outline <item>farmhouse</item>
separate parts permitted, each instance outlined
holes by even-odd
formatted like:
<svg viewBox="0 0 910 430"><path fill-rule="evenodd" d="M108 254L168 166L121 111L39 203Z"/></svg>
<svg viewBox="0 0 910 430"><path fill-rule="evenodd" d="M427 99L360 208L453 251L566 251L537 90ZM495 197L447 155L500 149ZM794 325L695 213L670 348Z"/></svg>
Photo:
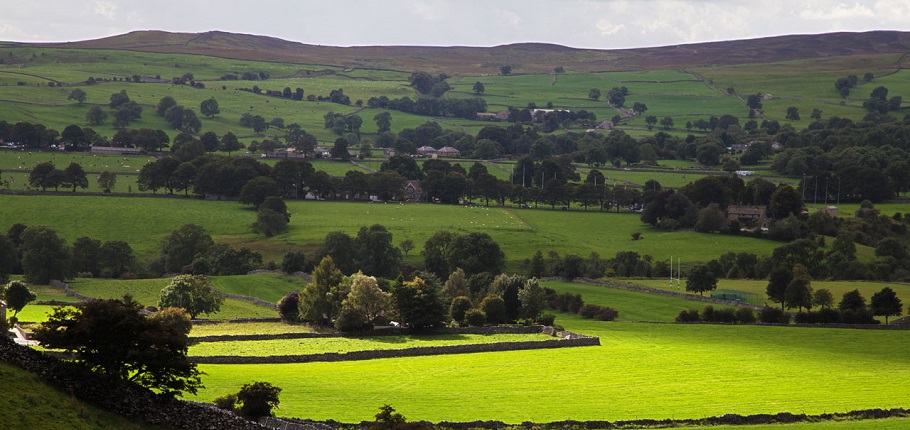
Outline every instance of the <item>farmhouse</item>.
<svg viewBox="0 0 910 430"><path fill-rule="evenodd" d="M454 147L446 146L436 151L436 157L451 158L460 156L460 151Z"/></svg>
<svg viewBox="0 0 910 430"><path fill-rule="evenodd" d="M434 157L437 153L437 152L436 148L429 146L425 145L418 148L417 148L416 152L418 156L425 157Z"/></svg>
<svg viewBox="0 0 910 430"><path fill-rule="evenodd" d="M727 209L727 218L731 221L739 221L748 224L756 224L761 227L766 227L768 223L766 215L767 210L767 206L739 205L730 205Z"/></svg>
<svg viewBox="0 0 910 430"><path fill-rule="evenodd" d="M422 195L422 190L421 186L420 181L416 180L408 180L405 185L403 195L404 200L411 202L416 202L421 201Z"/></svg>

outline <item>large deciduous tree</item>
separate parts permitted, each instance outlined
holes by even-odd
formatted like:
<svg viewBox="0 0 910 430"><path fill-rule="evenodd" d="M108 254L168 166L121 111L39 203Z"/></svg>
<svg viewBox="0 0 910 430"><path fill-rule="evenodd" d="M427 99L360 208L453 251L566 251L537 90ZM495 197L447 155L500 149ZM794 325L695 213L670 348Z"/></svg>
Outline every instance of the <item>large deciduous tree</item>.
<svg viewBox="0 0 910 430"><path fill-rule="evenodd" d="M202 101L200 105L200 112L207 117L211 118L220 113L218 102L213 98L209 98L209 99Z"/></svg>
<svg viewBox="0 0 910 430"><path fill-rule="evenodd" d="M870 301L871 314L885 317L885 322L887 325L889 316L900 316L902 313L902 304L900 300L893 289L889 287L885 287L881 290L873 294Z"/></svg>
<svg viewBox="0 0 910 430"><path fill-rule="evenodd" d="M181 273L191 265L195 259L206 254L215 243L202 227L192 224L186 224L175 230L166 236L161 243L161 255L164 271L170 273Z"/></svg>
<svg viewBox="0 0 910 430"><path fill-rule="evenodd" d="M686 281L686 291L695 292L702 296L704 292L715 290L717 286L717 277L707 265L696 265L690 272Z"/></svg>
<svg viewBox="0 0 910 430"><path fill-rule="evenodd" d="M22 244L20 248L22 256L22 265L26 280L36 284L48 284L52 279L65 280L72 276L70 251L64 240L57 235L56 231L46 226L32 226L25 229L22 233Z"/></svg>
<svg viewBox="0 0 910 430"><path fill-rule="evenodd" d="M335 265L331 256L325 256L313 271L313 280L300 292L299 303L300 316L302 320L327 325L338 316L342 303L348 292L343 284L343 273Z"/></svg>
<svg viewBox="0 0 910 430"><path fill-rule="evenodd" d="M31 291L25 283L20 281L12 281L6 285L4 293L4 299L9 309L13 310L13 318L29 303L33 301L38 297Z"/></svg>
<svg viewBox="0 0 910 430"><path fill-rule="evenodd" d="M444 324L446 311L438 296L434 287L419 277L415 277L412 281L398 283L393 289L392 294L400 316L407 325L416 330L439 327Z"/></svg>
<svg viewBox="0 0 910 430"><path fill-rule="evenodd" d="M45 347L64 350L76 354L76 362L90 369L114 378L133 382L166 395L179 395L185 392L195 394L202 385L199 370L187 357L189 343L185 327L170 323L168 318L151 318L141 315L142 305L127 296L120 300L92 300L75 307L59 307L35 332L35 336Z"/></svg>
<svg viewBox="0 0 910 430"><path fill-rule="evenodd" d="M178 275L172 279L168 285L161 290L157 306L161 308L171 307L182 308L194 319L201 314L212 314L218 312L224 299L219 293L209 282L205 276L199 275Z"/></svg>

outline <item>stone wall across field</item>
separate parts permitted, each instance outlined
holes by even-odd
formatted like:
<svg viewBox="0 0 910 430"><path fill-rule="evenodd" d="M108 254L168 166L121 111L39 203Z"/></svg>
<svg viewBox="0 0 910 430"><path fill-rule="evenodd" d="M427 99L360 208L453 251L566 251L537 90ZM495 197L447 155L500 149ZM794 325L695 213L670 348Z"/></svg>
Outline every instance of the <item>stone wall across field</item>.
<svg viewBox="0 0 910 430"><path fill-rule="evenodd" d="M364 331L341 333L291 333L269 334L223 335L192 337L191 342L212 342L235 341L264 340L298 339L317 338L354 337L395 336L418 334L423 335L456 335L473 334L480 335L503 334L530 334L541 333L553 336L557 336L557 331L553 327L539 326L491 326L485 327L443 328L418 332L404 328L386 328ZM198 319L193 323L199 323Z"/></svg>
<svg viewBox="0 0 910 430"><path fill-rule="evenodd" d="M429 347L419 347L391 350L380 350L356 351L345 353L332 353L296 355L245 357L239 356L222 356L190 357L193 362L208 364L264 364L287 363L330 362L361 360L437 355L524 350L588 346L600 346L599 338L593 337L585 337L571 339L496 343Z"/></svg>
<svg viewBox="0 0 910 430"><path fill-rule="evenodd" d="M572 282L584 283L612 288L643 292L704 302L721 304L730 306L743 307L748 307L754 309L760 309L763 307L737 301L720 299L698 295L693 295L680 292L676 292L619 282L615 282L601 281L588 278L573 278ZM540 280L565 280L564 278L556 277L547 277Z"/></svg>
<svg viewBox="0 0 910 430"><path fill-rule="evenodd" d="M159 396L148 390L133 384L88 373L83 369L72 364L64 362L27 347L17 345L8 338L0 337L0 360L24 369L36 375L48 383L87 402L91 403L125 417L164 427L194 430L224 429L229 430L259 430L270 428L210 405Z"/></svg>

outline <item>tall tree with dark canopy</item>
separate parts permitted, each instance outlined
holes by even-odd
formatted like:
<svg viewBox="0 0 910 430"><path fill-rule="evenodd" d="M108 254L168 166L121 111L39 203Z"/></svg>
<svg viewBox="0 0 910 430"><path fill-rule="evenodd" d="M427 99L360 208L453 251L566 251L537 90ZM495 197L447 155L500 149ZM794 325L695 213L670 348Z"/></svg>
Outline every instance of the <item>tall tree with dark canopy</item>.
<svg viewBox="0 0 910 430"><path fill-rule="evenodd" d="M772 271L769 277L769 281L766 290L766 294L771 301L777 303L781 303L781 310L784 310L785 295L787 287L792 279L792 271L783 266L780 266Z"/></svg>
<svg viewBox="0 0 910 430"><path fill-rule="evenodd" d="M198 369L187 357L189 341L185 329L162 318L151 318L141 315L142 305L127 296L120 300L92 300L75 307L58 307L35 332L35 336L45 347L64 350L76 354L76 362L92 370L114 378L133 382L166 395L181 395L184 391L193 394L203 387Z"/></svg>
<svg viewBox="0 0 910 430"><path fill-rule="evenodd" d="M501 273L505 262L505 257L499 246L487 233L474 232L463 235L456 236L445 250L445 258L448 264L448 269L445 273L450 273L461 267L468 276L483 272Z"/></svg>
<svg viewBox="0 0 910 430"><path fill-rule="evenodd" d="M22 234L22 244L20 248L22 255L22 265L26 280L32 283L46 285L52 280L66 280L72 276L71 265L71 255L65 241L57 235L56 231L46 226L38 226L27 227Z"/></svg>
<svg viewBox="0 0 910 430"><path fill-rule="evenodd" d="M26 284L20 281L12 281L6 285L4 293L4 299L9 309L13 310L13 317L15 318L22 309L29 303L35 300L37 297L34 293L30 291Z"/></svg>
<svg viewBox="0 0 910 430"><path fill-rule="evenodd" d="M446 315L445 308L439 299L435 288L419 277L415 277L412 281L397 284L392 290L393 300L404 323L416 330L439 327L443 325Z"/></svg>
<svg viewBox="0 0 910 430"><path fill-rule="evenodd" d="M870 301L870 307L873 315L885 317L885 322L887 325L889 316L900 316L902 313L902 304L900 300L893 289L889 287L885 287L881 290L873 294Z"/></svg>
<svg viewBox="0 0 910 430"><path fill-rule="evenodd" d="M202 101L200 105L200 112L207 117L212 118L216 115L220 113L218 102L213 98L209 98L209 99Z"/></svg>
<svg viewBox="0 0 910 430"><path fill-rule="evenodd" d="M697 265L691 269L691 270L686 281L686 291L695 292L702 296L704 292L711 291L717 288L717 278L716 276L707 265Z"/></svg>

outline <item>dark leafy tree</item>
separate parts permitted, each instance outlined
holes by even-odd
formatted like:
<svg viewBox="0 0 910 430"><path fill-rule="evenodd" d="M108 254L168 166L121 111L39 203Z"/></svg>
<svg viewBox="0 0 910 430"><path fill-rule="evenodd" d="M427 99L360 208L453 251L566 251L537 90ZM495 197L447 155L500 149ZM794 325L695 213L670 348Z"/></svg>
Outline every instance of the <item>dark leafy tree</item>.
<svg viewBox="0 0 910 430"><path fill-rule="evenodd" d="M72 265L71 254L64 240L58 236L55 230L45 226L32 226L25 229L22 233L22 243L20 247L21 255L21 261L26 281L36 284L47 284L52 280L66 280L72 276Z"/></svg>
<svg viewBox="0 0 910 430"><path fill-rule="evenodd" d="M798 264L793 267L792 273L792 277L786 288L784 296L784 301L787 308L810 309L812 306L812 298L811 277L807 268L801 264Z"/></svg>
<svg viewBox="0 0 910 430"><path fill-rule="evenodd" d="M258 176L245 183L241 190L239 198L240 203L252 205L258 209L265 199L269 197L279 196L277 184L272 178L265 176Z"/></svg>
<svg viewBox="0 0 910 430"><path fill-rule="evenodd" d="M100 262L100 258L102 241L88 237L79 237L73 242L72 251L72 264L74 272L79 273L89 273L95 277L99 276L101 267Z"/></svg>
<svg viewBox="0 0 910 430"><path fill-rule="evenodd" d="M283 322L295 322L300 320L299 305L299 291L291 291L284 296L277 304L279 315Z"/></svg>
<svg viewBox="0 0 910 430"><path fill-rule="evenodd" d="M236 396L237 401L240 405L238 412L243 416L250 419L256 419L260 417L271 416L273 408L277 408L280 402L279 395L282 389L273 385L268 382L255 382L251 384L244 384Z"/></svg>
<svg viewBox="0 0 910 430"><path fill-rule="evenodd" d="M902 313L902 304L900 300L893 289L889 287L885 287L881 290L873 294L870 301L870 309L873 315L885 317L885 322L887 325L889 316L900 316Z"/></svg>
<svg viewBox="0 0 910 430"><path fill-rule="evenodd" d="M11 239L10 239L5 235L0 235L0 282L5 282L9 279L9 275L20 266L19 251Z"/></svg>
<svg viewBox="0 0 910 430"><path fill-rule="evenodd" d="M164 96L155 107L156 113L160 116L165 117L168 110L172 107L177 105L176 100L171 96Z"/></svg>
<svg viewBox="0 0 910 430"><path fill-rule="evenodd" d="M785 300L785 295L787 287L792 279L792 271L783 266L780 266L772 271L769 277L769 281L766 290L766 294L771 301L777 303L781 303L781 308L783 311Z"/></svg>
<svg viewBox="0 0 910 430"><path fill-rule="evenodd" d="M442 326L446 316L446 311L438 296L435 288L419 277L415 277L412 281L397 284L392 290L392 294L395 305L404 323L416 330L428 329Z"/></svg>
<svg viewBox="0 0 910 430"><path fill-rule="evenodd" d="M500 68L501 75L506 76L510 75L512 71L512 66L508 65L501 65Z"/></svg>
<svg viewBox="0 0 910 430"><path fill-rule="evenodd" d="M281 265L281 270L286 273L291 274L305 269L306 263L305 255L303 251L292 250L287 252L283 257Z"/></svg>
<svg viewBox="0 0 910 430"><path fill-rule="evenodd" d="M478 81L476 82L475 82L472 88L472 89L474 93L479 95L484 93L485 91L485 87L483 83L479 81Z"/></svg>
<svg viewBox="0 0 910 430"><path fill-rule="evenodd" d="M505 257L499 246L487 233L473 232L467 234L455 236L445 249L445 258L449 268L445 273L449 273L459 268L463 269L468 276L483 272L497 273L501 272L505 261Z"/></svg>
<svg viewBox="0 0 910 430"><path fill-rule="evenodd" d="M228 132L222 136L220 149L227 152L228 152L229 156L231 152L239 150L245 147L232 132Z"/></svg>
<svg viewBox="0 0 910 430"><path fill-rule="evenodd" d="M164 271L170 273L182 273L186 269L191 269L191 265L197 258L205 256L215 243L202 227L192 224L186 224L175 230L169 234L162 240L161 247L161 257Z"/></svg>
<svg viewBox="0 0 910 430"><path fill-rule="evenodd" d="M377 132L380 133L387 132L391 130L391 114L387 111L383 111L375 115L373 119L377 126L378 127Z"/></svg>
<svg viewBox="0 0 910 430"><path fill-rule="evenodd" d="M844 293L841 300L838 304L838 309L841 311L849 311L858 312L866 309L866 300L857 289L855 289Z"/></svg>
<svg viewBox="0 0 910 430"><path fill-rule="evenodd" d="M356 259L357 265L365 274L387 278L397 275L401 261L401 252L392 244L392 235L383 225L375 224L368 228L362 226L353 241L357 254Z"/></svg>
<svg viewBox="0 0 910 430"><path fill-rule="evenodd" d="M167 319L146 317L141 314L143 306L127 296L122 300L91 300L78 307L59 307L35 332L35 336L44 346L76 354L76 362L84 365L91 370L116 378L133 382L166 395L179 395L186 391L194 395L202 385L199 369L187 357L189 343L186 331L175 324L169 324Z"/></svg>
<svg viewBox="0 0 910 430"><path fill-rule="evenodd" d="M37 297L28 287L24 282L18 281L12 281L5 286L4 297L7 307L13 311L13 315L14 319L22 309L29 303L33 302Z"/></svg>
<svg viewBox="0 0 910 430"><path fill-rule="evenodd" d="M84 103L86 99L86 92L81 89L77 88L72 90L67 98L69 100L75 100L80 106Z"/></svg>
<svg viewBox="0 0 910 430"><path fill-rule="evenodd" d="M73 162L71 162L63 172L64 174L64 180L62 185L72 187L72 191L75 192L77 188L82 188L84 189L88 187L88 181L86 173L80 164Z"/></svg>
<svg viewBox="0 0 910 430"><path fill-rule="evenodd" d="M686 291L695 292L702 296L704 292L711 291L717 288L717 277L707 265L697 265L691 269L691 270L686 281Z"/></svg>
<svg viewBox="0 0 910 430"><path fill-rule="evenodd" d="M97 126L102 124L108 119L108 115L101 106L95 105L90 108L86 114L86 120L90 125Z"/></svg>

